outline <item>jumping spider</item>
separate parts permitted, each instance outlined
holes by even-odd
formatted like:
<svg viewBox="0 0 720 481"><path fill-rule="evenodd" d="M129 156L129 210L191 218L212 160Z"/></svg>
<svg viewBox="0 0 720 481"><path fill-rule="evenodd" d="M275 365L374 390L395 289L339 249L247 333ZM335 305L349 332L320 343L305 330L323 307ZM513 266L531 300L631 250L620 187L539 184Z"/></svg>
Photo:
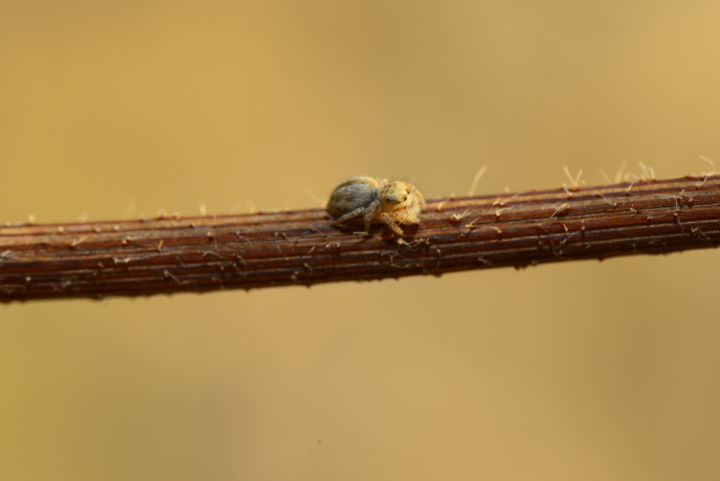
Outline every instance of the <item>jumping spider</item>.
<svg viewBox="0 0 720 481"><path fill-rule="evenodd" d="M402 238L404 233L399 224L419 224L419 214L425 206L424 196L411 184L401 181L378 180L370 177L354 177L339 185L331 195L327 207L328 213L335 218L334 224L342 224L359 217L363 220L365 233L368 234L372 223L384 223L396 234Z"/></svg>

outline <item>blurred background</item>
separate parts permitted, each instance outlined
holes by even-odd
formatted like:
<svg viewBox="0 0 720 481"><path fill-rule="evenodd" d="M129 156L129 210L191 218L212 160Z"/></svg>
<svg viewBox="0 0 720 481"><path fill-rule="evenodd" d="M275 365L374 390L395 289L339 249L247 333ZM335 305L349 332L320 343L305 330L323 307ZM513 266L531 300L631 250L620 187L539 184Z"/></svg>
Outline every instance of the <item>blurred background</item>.
<svg viewBox="0 0 720 481"><path fill-rule="evenodd" d="M546 265L530 269L478 271L426 278L133 299L50 301L0 306L0 480L263 480L508 479L717 480L720 395L717 298L718 251L704 250L680 254ZM720 159L720 3L713 1L484 1L411 2L389 1L26 1L0 0L0 221L25 222L31 214L40 222L129 218L178 211L185 215L320 206L337 183L356 174L413 180L428 198L467 193L478 168L489 166L477 193L557 187L569 182L563 167L589 185L649 165L661 179L712 170L711 159Z"/></svg>

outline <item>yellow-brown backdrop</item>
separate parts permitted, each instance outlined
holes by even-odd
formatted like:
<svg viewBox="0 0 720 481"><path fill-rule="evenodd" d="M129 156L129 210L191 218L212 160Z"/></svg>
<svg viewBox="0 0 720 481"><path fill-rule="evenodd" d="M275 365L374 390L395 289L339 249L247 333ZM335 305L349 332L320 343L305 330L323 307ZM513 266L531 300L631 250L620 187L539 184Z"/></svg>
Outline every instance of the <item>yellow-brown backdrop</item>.
<svg viewBox="0 0 720 481"><path fill-rule="evenodd" d="M123 300L45 302L0 306L0 480L289 480L515 479L710 480L719 477L720 394L717 293L718 251L707 250L661 257L642 257L379 282ZM32 213L38 222L156 215L161 209L195 215L201 202L210 213L320 205L337 182L359 173L414 180L428 197L466 193L478 168L489 165L477 192L556 187L567 181L563 166L589 183L603 183L602 169L612 178L623 161L634 172L642 160L662 178L713 169L701 156L720 159L720 8L717 1L465 1L431 2L370 1L142 2L0 0L0 220L23 221Z"/></svg>

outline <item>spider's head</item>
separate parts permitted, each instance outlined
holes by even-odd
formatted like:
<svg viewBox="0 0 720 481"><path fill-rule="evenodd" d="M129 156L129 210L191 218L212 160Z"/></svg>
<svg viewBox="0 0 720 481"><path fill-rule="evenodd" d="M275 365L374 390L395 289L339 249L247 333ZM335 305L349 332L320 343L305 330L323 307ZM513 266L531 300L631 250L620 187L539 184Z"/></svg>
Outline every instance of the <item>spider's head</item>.
<svg viewBox="0 0 720 481"><path fill-rule="evenodd" d="M413 189L411 185L401 181L393 181L384 186L381 191L379 196L382 203L387 207L391 208L398 207L407 201L410 194Z"/></svg>

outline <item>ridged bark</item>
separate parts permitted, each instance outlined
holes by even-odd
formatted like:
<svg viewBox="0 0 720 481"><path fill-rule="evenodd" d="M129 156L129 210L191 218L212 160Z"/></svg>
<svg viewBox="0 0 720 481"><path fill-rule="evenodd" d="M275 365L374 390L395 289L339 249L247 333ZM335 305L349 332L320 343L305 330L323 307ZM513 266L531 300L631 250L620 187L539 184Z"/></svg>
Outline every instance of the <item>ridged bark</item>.
<svg viewBox="0 0 720 481"><path fill-rule="evenodd" d="M246 289L288 285L311 285L322 282L355 281L414 275L439 275L447 272L496 267L523 267L540 263L641 254L661 254L691 249L717 247L720 240L720 176L704 176L590 187L431 200L421 216L421 225L404 227L406 245L399 244L387 229L377 225L369 238L355 232L361 227L336 227L323 209L250 214L35 225L0 226L0 301L82 297L131 296L190 291L197 292L236 288Z"/></svg>

